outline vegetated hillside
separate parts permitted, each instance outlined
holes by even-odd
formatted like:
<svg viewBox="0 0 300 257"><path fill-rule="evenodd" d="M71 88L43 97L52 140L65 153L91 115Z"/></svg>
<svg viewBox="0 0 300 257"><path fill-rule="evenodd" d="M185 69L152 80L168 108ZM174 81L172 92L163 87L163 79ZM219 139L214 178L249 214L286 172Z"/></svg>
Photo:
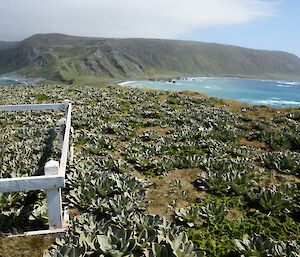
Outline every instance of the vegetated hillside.
<svg viewBox="0 0 300 257"><path fill-rule="evenodd" d="M0 49L0 73L18 71L28 76L40 76L50 79L55 79L70 82L74 80L91 77L104 79L145 78L176 76L203 75L208 76L251 76L269 78L300 79L300 59L296 56L285 52L256 50L227 45L186 41L151 39L118 39L78 37L59 34L44 34L33 36L4 49Z"/></svg>
<svg viewBox="0 0 300 257"><path fill-rule="evenodd" d="M35 242L29 238L27 245L22 238L22 249L17 238L14 246L12 241L0 238L0 256L41 256L41 249L35 247L55 243L47 256L152 256L186 257L207 256L285 256L294 257L299 256L300 246L299 206L300 188L300 109L275 109L267 107L251 107L189 93L178 93L109 87L101 89L87 87L46 85L30 87L0 87L0 104L15 104L61 102L66 98L73 102L72 123L74 130L74 162L67 167L66 188L62 190L63 201L70 209L69 231L60 240L39 239ZM0 177L28 176L38 172L48 158L59 159L58 140L53 133L53 127L63 114L57 111L36 112L0 112ZM0 194L0 233L11 233L47 227L45 191Z"/></svg>
<svg viewBox="0 0 300 257"><path fill-rule="evenodd" d="M5 49L15 44L15 42L12 42L0 41L0 49Z"/></svg>

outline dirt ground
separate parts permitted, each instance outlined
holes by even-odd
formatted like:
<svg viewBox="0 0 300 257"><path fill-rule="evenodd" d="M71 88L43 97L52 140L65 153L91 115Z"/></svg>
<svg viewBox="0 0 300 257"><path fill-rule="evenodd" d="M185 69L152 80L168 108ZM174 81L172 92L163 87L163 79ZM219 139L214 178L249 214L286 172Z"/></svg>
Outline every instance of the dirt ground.
<svg viewBox="0 0 300 257"><path fill-rule="evenodd" d="M45 250L49 248L51 244L55 241L55 237L45 236L29 236L27 237L2 238L0 238L0 257L42 257ZM17 256L15 255L18 254Z"/></svg>

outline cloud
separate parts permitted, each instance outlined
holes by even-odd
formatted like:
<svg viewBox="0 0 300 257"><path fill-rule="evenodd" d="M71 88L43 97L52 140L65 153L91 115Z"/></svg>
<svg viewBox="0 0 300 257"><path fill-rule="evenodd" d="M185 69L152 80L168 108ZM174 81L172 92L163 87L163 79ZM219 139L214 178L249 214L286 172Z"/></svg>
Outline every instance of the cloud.
<svg viewBox="0 0 300 257"><path fill-rule="evenodd" d="M175 38L182 34L187 33L195 29L213 26L224 26L249 22L261 18L269 16L273 14L276 6L276 2L268 0L152 0L25 0L0 0L0 40L18 40L33 34L40 33L44 33L57 32L76 35L106 37L144 37L167 38Z"/></svg>

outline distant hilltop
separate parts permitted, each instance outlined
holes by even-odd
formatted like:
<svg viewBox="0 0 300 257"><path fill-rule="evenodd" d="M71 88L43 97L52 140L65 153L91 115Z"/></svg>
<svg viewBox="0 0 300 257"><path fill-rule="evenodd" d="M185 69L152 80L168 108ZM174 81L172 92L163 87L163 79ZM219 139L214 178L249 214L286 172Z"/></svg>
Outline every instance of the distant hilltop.
<svg viewBox="0 0 300 257"><path fill-rule="evenodd" d="M108 80L173 77L182 76L228 76L253 77L292 80L300 80L300 59L295 55L286 52L262 50L257 50L221 44L173 40L151 39L124 39L79 37L60 34L38 34L19 42L0 42L0 74L14 72L31 77L41 77L51 80L55 80L72 83L77 80L96 78Z"/></svg>

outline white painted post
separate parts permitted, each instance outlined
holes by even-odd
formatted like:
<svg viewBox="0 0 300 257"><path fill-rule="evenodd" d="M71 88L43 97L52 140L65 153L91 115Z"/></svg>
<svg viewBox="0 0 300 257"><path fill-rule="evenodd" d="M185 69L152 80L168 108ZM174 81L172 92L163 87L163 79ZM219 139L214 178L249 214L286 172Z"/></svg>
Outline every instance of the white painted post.
<svg viewBox="0 0 300 257"><path fill-rule="evenodd" d="M69 155L68 153L69 163L72 164L73 164L74 154L74 129L71 125L70 131L71 143L69 145Z"/></svg>
<svg viewBox="0 0 300 257"><path fill-rule="evenodd" d="M58 188L47 189L47 196L48 212L49 228L52 229L58 228L62 228L62 207L61 194L61 190L62 189ZM44 171L46 176L49 175L54 175L58 174L59 170L59 163L58 161L50 160L45 164Z"/></svg>
<svg viewBox="0 0 300 257"><path fill-rule="evenodd" d="M69 209L67 205L65 205L64 208L64 213L63 220L66 226L67 226L67 225L69 221Z"/></svg>
<svg viewBox="0 0 300 257"><path fill-rule="evenodd" d="M64 109L65 119L67 120L68 109L70 102L67 98L65 101L64 99Z"/></svg>
<svg viewBox="0 0 300 257"><path fill-rule="evenodd" d="M61 118L58 123L57 126L58 134L61 147L62 150L63 145L65 132L66 126L66 120L65 118Z"/></svg>
<svg viewBox="0 0 300 257"><path fill-rule="evenodd" d="M70 100L66 99L64 101L64 111L65 127L66 130L66 123L68 119L68 112L70 105ZM72 165L73 162L74 150L73 144L70 144L69 142L68 154L67 155L68 159ZM70 136L73 137L74 130L72 126L70 128ZM64 140L65 131L64 129L63 138Z"/></svg>

